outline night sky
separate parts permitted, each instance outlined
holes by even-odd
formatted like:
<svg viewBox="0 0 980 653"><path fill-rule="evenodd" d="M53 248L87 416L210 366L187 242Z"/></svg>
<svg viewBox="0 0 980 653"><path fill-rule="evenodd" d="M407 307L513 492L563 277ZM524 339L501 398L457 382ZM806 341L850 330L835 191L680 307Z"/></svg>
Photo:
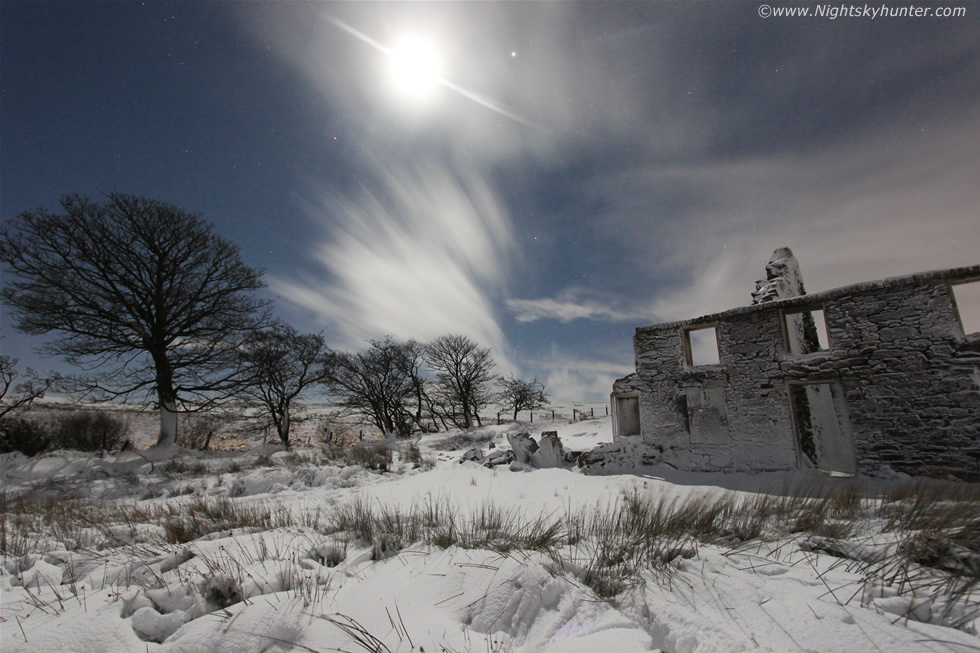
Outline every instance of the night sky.
<svg viewBox="0 0 980 653"><path fill-rule="evenodd" d="M0 218L39 206L57 210L60 195L115 191L152 197L204 215L220 234L240 245L245 262L264 269L279 316L303 331L324 331L332 347L351 350L386 334L427 340L444 333L463 333L494 349L500 370L541 378L555 399L601 399L631 366L634 327L744 306L775 247L792 247L811 293L865 280L980 263L980 4L919 3L925 7L964 6L967 15L947 18L760 18L758 2L509 3L67 2L5 0L0 6ZM39 340L14 332L4 314L0 348L35 368L54 369L60 364L31 353ZM406 36L425 44L438 69L397 68Z"/></svg>

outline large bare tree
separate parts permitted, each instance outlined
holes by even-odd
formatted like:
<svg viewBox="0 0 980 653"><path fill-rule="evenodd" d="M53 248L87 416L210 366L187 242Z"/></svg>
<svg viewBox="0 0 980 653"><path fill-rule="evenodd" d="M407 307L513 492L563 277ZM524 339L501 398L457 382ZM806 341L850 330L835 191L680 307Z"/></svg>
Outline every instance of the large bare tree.
<svg viewBox="0 0 980 653"><path fill-rule="evenodd" d="M326 345L322 334L301 334L286 324L277 324L272 328L257 333L241 349L243 381L240 396L248 401L257 402L265 409L283 445L288 448L290 443L290 429L295 419L292 414L292 407L296 399L313 386L324 381L330 374L332 353Z"/></svg>
<svg viewBox="0 0 980 653"><path fill-rule="evenodd" d="M418 429L424 432L438 430L435 420L440 419L446 428L445 418L441 416L430 394L433 384L424 372L425 361L424 357L426 344L413 339L399 344L400 355L396 364L407 377L412 387L413 405L412 418Z"/></svg>
<svg viewBox="0 0 980 653"><path fill-rule="evenodd" d="M143 392L156 397L162 414L158 446L175 443L177 405L188 399L208 401L231 390L237 380L235 366L237 345L267 320L266 303L248 294L264 286L261 272L242 263L238 247L213 232L212 226L198 215L152 199L112 193L101 203L79 195L65 196L60 203L64 213L54 214L42 208L22 212L0 230L0 260L12 274L2 292L2 301L13 310L16 328L30 334L55 334L55 338L40 348L45 353L64 356L72 363L99 374L88 377L87 387L115 397Z"/></svg>
<svg viewBox="0 0 980 653"><path fill-rule="evenodd" d="M479 409L488 404L492 397L488 384L494 380L493 369L495 365L490 348L483 348L463 335L445 335L437 338L426 346L425 357L428 368L436 374L439 387L437 393L447 409L453 422L462 429L474 426L474 419L479 422Z"/></svg>
<svg viewBox="0 0 980 653"><path fill-rule="evenodd" d="M408 407L416 391L410 366L406 364L406 355L403 345L389 335L382 340L372 340L365 351L358 353L337 352L332 359L331 375L326 383L329 392L338 399L343 406L352 412L367 418L387 437L412 435L414 420Z"/></svg>

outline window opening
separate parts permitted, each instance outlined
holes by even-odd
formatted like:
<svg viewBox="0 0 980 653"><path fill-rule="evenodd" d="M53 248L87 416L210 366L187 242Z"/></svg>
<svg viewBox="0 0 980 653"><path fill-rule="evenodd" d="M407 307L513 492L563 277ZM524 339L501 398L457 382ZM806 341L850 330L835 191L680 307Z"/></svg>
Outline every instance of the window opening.
<svg viewBox="0 0 980 653"><path fill-rule="evenodd" d="M951 286L953 293L962 328L965 335L980 333L980 282L970 282Z"/></svg>
<svg viewBox="0 0 980 653"><path fill-rule="evenodd" d="M714 325L692 328L684 331L686 363L690 366L718 365L720 361L716 329Z"/></svg>
<svg viewBox="0 0 980 653"><path fill-rule="evenodd" d="M787 351L794 356L829 350L829 338L823 308L808 308L800 311L786 312L783 315Z"/></svg>

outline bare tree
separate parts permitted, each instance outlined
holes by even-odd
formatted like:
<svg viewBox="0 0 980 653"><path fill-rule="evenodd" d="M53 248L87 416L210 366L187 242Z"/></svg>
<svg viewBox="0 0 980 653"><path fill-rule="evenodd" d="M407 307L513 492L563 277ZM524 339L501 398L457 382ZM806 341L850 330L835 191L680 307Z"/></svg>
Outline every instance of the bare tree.
<svg viewBox="0 0 980 653"><path fill-rule="evenodd" d="M60 378L56 375L44 379L31 369L27 369L25 374L21 375L15 370L18 360L5 355L0 355L0 420L17 410L26 409L37 399L42 398L45 394ZM17 381L18 376L23 376L22 380Z"/></svg>
<svg viewBox="0 0 980 653"><path fill-rule="evenodd" d="M434 420L438 418L442 421L443 427L447 429L445 421L440 415L430 393L432 384L425 374L425 344L415 340L400 343L398 348L399 354L396 363L407 377L411 384L414 410L413 419L419 430L424 431L439 430Z"/></svg>
<svg viewBox="0 0 980 653"><path fill-rule="evenodd" d="M405 407L413 396L414 387L406 366L402 345L391 336L386 336L383 340L370 342L366 351L358 353L336 353L332 360L332 373L326 384L330 393L339 399L342 405L355 413L367 418L384 433L386 437L393 435L408 436L413 432L411 412Z"/></svg>
<svg viewBox="0 0 980 653"><path fill-rule="evenodd" d="M542 383L535 378L530 381L519 379L512 375L508 377L500 377L498 380L503 389L497 395L498 404L513 411L513 420L517 420L518 412L524 410L532 411L547 405L549 398Z"/></svg>
<svg viewBox="0 0 980 653"><path fill-rule="evenodd" d="M238 395L247 400L258 402L267 412L283 445L288 448L291 424L296 421L291 414L292 403L306 391L329 377L331 352L326 345L322 334L300 334L292 327L278 323L273 328L258 332L241 349L243 383Z"/></svg>
<svg viewBox="0 0 980 653"><path fill-rule="evenodd" d="M454 423L461 428L471 428L474 424L474 419L479 423L479 410L493 398L488 385L494 378L492 373L495 363L492 358L492 351L488 348L483 348L463 335L445 335L437 338L425 348L425 359L429 368L436 374L442 398Z"/></svg>
<svg viewBox="0 0 980 653"><path fill-rule="evenodd" d="M237 247L212 232L212 226L197 215L152 199L112 193L101 204L79 195L66 196L61 203L64 213L59 215L40 209L23 212L0 231L0 260L14 275L2 292L2 301L13 309L18 329L30 334L56 333L58 337L41 349L44 353L65 356L68 361L100 375L89 377L87 388L115 398L142 391L155 397L162 413L158 446L175 443L177 406L188 399L208 401L231 392L237 380L235 366L237 345L267 321L266 303L246 294L263 287L261 272L242 263Z"/></svg>

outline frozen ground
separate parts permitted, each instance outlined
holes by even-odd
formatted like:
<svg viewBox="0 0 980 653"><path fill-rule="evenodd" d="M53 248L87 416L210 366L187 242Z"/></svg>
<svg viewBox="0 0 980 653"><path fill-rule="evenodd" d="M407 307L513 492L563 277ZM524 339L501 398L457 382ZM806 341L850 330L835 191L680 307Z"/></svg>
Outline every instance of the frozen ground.
<svg viewBox="0 0 980 653"><path fill-rule="evenodd" d="M573 467L516 472L456 461L474 443L440 434L422 437L418 459L403 441L385 473L339 458L328 462L319 449L254 448L246 452L180 453L175 460L149 462L136 452L105 456L60 452L31 460L12 453L0 458L0 474L6 510L20 493L49 499L55 528L42 529L24 515L7 514L2 521L5 555L0 566L0 647L4 651L209 651L535 652L650 651L719 653L745 651L980 651L975 595L950 596L938 571L914 575L931 579L912 592L864 560L895 548L895 537L882 532L872 510L860 519L862 536L833 543L804 532L720 543L697 543L627 577L624 566L607 561L623 582L616 592L600 592L588 581L601 556L586 542L567 538L558 549L504 546L497 539L483 548L429 540L392 541L388 538L415 509L432 532L442 520L463 525L498 509L504 523L533 525L550 519L564 528L577 516L628 510L629 497L659 501L717 497L727 491L743 496L824 481L795 474L696 475L655 468L629 474L590 476ZM583 422L530 425L530 431L557 430L566 448L583 451L610 439L609 419L604 416ZM392 529L368 538L337 527L336 514L354 515L372 511ZM245 518L195 537L195 524L208 520L209 511L234 512ZM506 433L518 427L504 424L479 431L499 448L507 448ZM82 513L104 516L84 522Z"/></svg>

